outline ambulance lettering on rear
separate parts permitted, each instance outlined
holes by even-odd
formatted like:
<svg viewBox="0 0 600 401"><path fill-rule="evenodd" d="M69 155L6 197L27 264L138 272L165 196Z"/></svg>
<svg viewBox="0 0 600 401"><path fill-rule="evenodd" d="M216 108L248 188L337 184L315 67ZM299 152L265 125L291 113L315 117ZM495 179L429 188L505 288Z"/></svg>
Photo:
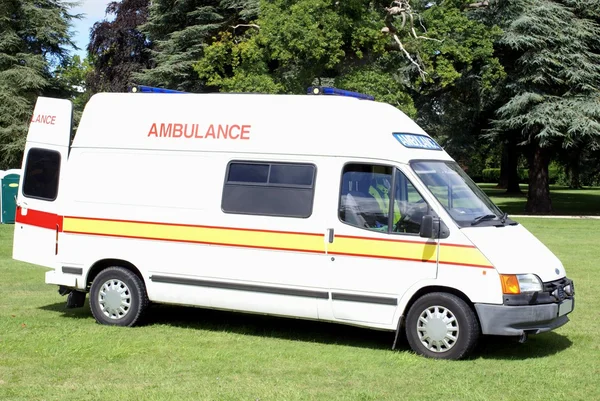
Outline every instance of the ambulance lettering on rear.
<svg viewBox="0 0 600 401"><path fill-rule="evenodd" d="M56 120L56 116L54 115L49 115L39 114L36 116L35 114L32 118L31 123L37 123L49 125L55 125Z"/></svg>
<svg viewBox="0 0 600 401"><path fill-rule="evenodd" d="M250 140L251 125L231 124L212 124L205 128L201 127L200 124L178 123L153 123L148 132L147 137L164 138L210 139Z"/></svg>

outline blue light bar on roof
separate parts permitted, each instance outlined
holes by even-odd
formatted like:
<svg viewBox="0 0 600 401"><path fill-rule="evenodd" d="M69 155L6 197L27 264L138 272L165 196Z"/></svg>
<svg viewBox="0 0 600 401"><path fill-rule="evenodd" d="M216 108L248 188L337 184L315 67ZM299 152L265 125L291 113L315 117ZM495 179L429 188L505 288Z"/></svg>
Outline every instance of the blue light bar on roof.
<svg viewBox="0 0 600 401"><path fill-rule="evenodd" d="M131 92L136 93L166 93L183 94L188 92L185 92L174 90L155 87L140 85L136 85L131 88Z"/></svg>
<svg viewBox="0 0 600 401"><path fill-rule="evenodd" d="M374 100L374 96L369 95L336 88L328 87L315 86L313 87L309 87L306 94L317 95L334 95L352 97L365 100Z"/></svg>

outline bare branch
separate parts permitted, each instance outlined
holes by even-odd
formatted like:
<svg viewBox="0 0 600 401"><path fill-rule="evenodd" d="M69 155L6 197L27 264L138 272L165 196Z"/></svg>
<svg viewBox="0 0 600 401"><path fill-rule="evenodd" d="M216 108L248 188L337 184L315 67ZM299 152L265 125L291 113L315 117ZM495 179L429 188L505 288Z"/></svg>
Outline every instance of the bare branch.
<svg viewBox="0 0 600 401"><path fill-rule="evenodd" d="M410 62L416 66L418 70L419 74L424 81L424 79L427 74L423 69L420 64L415 61L404 47L398 36L394 33L392 37L399 47L402 52L403 52Z"/></svg>
<svg viewBox="0 0 600 401"><path fill-rule="evenodd" d="M443 41L442 40L431 38L425 36L421 36L417 35L415 30L414 27L414 23L413 14L411 13L409 14L411 31L415 38L420 39L435 41L440 43Z"/></svg>
<svg viewBox="0 0 600 401"><path fill-rule="evenodd" d="M239 27L250 27L255 28L259 30L260 30L260 26L256 24L238 24L234 26L233 25L233 30L237 29Z"/></svg>
<svg viewBox="0 0 600 401"><path fill-rule="evenodd" d="M386 26L380 30L382 33L390 35L399 48L410 62L417 67L420 76L423 80L427 74L423 64L417 53L416 61L405 48L398 35L398 29L402 30L405 28L408 16L409 26L409 35L416 39L431 40L441 43L442 40L431 38L417 34L414 25L414 14L410 5L409 0L394 0L389 7L384 9L388 12L387 13L384 21ZM401 16L401 25L399 29L393 23L396 16ZM425 33L427 32L421 21L420 16L419 17L419 23Z"/></svg>
<svg viewBox="0 0 600 401"><path fill-rule="evenodd" d="M487 7L489 6L489 1L487 0L483 0L478 2L470 4L469 5L468 7L472 8L476 8Z"/></svg>

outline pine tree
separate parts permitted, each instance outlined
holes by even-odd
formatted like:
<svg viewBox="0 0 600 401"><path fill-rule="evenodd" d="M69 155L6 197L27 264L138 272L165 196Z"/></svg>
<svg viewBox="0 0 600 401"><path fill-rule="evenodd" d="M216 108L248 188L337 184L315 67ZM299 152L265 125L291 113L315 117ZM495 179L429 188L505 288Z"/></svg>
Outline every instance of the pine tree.
<svg viewBox="0 0 600 401"><path fill-rule="evenodd" d="M68 58L68 48L73 46L70 30L71 20L77 17L69 13L71 4L58 0L1 0L0 5L0 144L2 151L0 166L5 168L18 166L21 159L29 121L37 95L64 95L69 89L52 77L51 70Z"/></svg>
<svg viewBox="0 0 600 401"><path fill-rule="evenodd" d="M526 210L532 213L546 213L552 211L549 189L548 166L557 146L565 147L587 138L594 138L600 136L600 60L599 49L600 27L589 14L589 8L598 11L598 0L521 0L502 4L507 15L515 16L507 21L504 34L499 42L508 56L505 60L505 67L508 73L507 88L510 94L509 100L497 110L498 119L494 123L496 131L517 131L525 143L530 144L529 181L529 190ZM507 59L517 60L512 64L506 64Z"/></svg>
<svg viewBox="0 0 600 401"><path fill-rule="evenodd" d="M152 50L150 50L153 67L133 76L140 83L174 89L195 92L202 92L204 88L193 68L193 64L202 57L204 47L211 43L218 31L228 20L228 16L234 15L238 13L241 2L230 0L220 2L216 0L155 0L150 7L149 21L141 27L141 31L146 34L151 43Z"/></svg>

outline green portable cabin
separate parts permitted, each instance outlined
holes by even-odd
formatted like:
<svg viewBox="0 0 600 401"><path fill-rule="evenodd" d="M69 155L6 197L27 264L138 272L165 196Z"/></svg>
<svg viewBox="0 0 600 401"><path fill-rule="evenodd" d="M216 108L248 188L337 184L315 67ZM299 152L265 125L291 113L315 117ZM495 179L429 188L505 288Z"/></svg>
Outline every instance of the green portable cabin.
<svg viewBox="0 0 600 401"><path fill-rule="evenodd" d="M16 198L18 193L21 174L21 169L12 169L10 170L0 172L1 192L0 200L1 218L1 224L14 224L15 220L16 206Z"/></svg>

